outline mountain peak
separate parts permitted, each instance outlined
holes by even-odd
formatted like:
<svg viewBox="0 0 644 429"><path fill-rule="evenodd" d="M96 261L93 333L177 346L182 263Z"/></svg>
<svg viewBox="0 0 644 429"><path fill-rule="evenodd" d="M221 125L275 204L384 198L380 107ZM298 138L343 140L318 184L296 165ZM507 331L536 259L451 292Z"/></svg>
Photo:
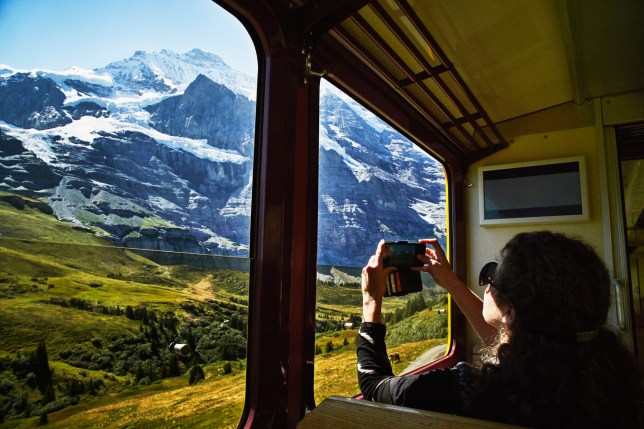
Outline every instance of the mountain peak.
<svg viewBox="0 0 644 429"><path fill-rule="evenodd" d="M229 66L218 55L195 48L185 53L181 54L165 49L153 52L138 50L129 58L110 63L105 68L96 70L106 72L113 76L115 81L125 89L130 88L136 91L145 90L152 90L163 93L175 91L183 91L199 74L203 74L213 81L226 86L236 93L254 100L256 91L256 78L236 71Z"/></svg>

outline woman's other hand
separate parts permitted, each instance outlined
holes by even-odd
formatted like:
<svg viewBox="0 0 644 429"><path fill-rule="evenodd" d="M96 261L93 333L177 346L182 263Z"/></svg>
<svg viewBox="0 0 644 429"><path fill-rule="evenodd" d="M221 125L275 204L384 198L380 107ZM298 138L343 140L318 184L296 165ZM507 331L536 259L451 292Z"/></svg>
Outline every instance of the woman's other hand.
<svg viewBox="0 0 644 429"><path fill-rule="evenodd" d="M436 239L421 239L419 242L427 245L426 254L418 257L426 265L422 267L413 267L412 269L419 271L425 271L429 273L437 284L443 287L450 293L454 293L454 287L458 287L462 286L462 282L458 278L453 271L444 251Z"/></svg>
<svg viewBox="0 0 644 429"><path fill-rule="evenodd" d="M419 259L426 264L425 266L411 268L420 271L426 271L431 275L437 284L447 290L480 337L488 344L495 340L497 333L497 329L486 322L483 316L483 301L464 284L453 271L442 248L436 239L424 239L419 241L424 244L428 245L425 255L419 255Z"/></svg>

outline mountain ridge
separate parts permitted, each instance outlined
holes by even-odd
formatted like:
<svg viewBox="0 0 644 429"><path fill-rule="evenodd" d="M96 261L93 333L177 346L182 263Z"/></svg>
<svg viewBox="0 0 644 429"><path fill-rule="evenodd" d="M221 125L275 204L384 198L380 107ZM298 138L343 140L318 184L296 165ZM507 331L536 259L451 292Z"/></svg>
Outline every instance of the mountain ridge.
<svg viewBox="0 0 644 429"><path fill-rule="evenodd" d="M0 65L0 99L9 100L0 103L0 190L46 199L58 219L90 229L122 246L246 257L250 238L255 102L248 89L249 77L236 73L215 55L196 49L180 55L167 50L151 53L137 51L132 57L89 72L73 69L64 72L40 71L20 71ZM325 83L321 91L320 120L320 161L318 262L325 265L362 266L380 238L395 240L434 236L445 242L444 204L445 196L442 167L411 142L331 86Z"/></svg>

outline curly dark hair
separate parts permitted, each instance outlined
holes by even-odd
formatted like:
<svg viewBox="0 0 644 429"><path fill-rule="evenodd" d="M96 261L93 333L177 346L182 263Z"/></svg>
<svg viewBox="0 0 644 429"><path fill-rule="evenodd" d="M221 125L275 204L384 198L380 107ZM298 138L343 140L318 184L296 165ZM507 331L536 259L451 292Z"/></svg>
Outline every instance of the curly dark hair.
<svg viewBox="0 0 644 429"><path fill-rule="evenodd" d="M633 356L614 333L605 327L610 301L610 276L603 262L592 248L581 240L558 233L541 231L518 234L506 244L501 253L501 262L495 274L495 301L500 308L514 309L514 316L507 327L508 333L504 343L499 345L497 351L497 362L483 365L476 389L488 399L503 400L511 414L509 421L539 427L593 428L601 427L640 428L639 409L641 398L641 378Z"/></svg>

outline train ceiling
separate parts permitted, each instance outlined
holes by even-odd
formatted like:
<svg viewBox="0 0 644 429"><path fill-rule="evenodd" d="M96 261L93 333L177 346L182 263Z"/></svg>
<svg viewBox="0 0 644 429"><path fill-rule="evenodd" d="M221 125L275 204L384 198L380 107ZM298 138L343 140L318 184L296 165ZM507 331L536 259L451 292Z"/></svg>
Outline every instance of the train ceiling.
<svg viewBox="0 0 644 429"><path fill-rule="evenodd" d="M402 130L413 136L412 121L425 121L433 127L435 141L427 143L429 147L439 147L449 151L467 164L507 146L507 138L500 130L500 125L515 118L567 104L582 105L589 99L644 89L644 2L640 0L621 0L610 2L598 0L326 0L298 2L303 36L302 51L311 58L311 72L323 76L347 90L374 110ZM406 123L391 106L405 106L417 114Z"/></svg>

